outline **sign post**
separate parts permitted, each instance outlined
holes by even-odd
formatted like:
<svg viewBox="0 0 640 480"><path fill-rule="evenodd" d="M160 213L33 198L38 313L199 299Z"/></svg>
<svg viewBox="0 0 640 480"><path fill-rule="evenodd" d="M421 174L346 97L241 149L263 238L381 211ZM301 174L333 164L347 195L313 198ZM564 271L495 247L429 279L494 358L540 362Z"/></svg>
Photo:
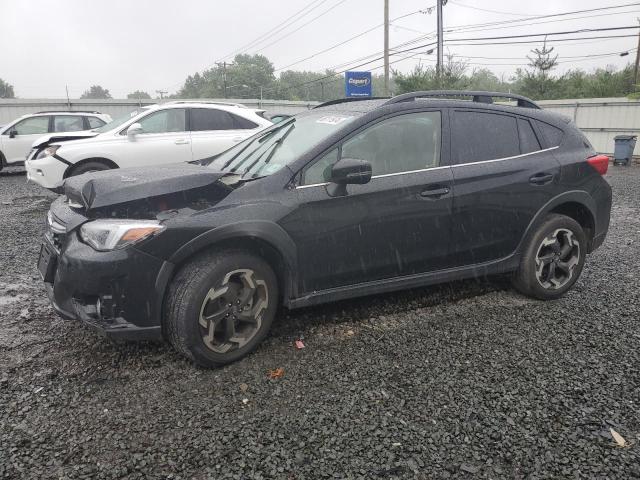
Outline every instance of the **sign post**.
<svg viewBox="0 0 640 480"><path fill-rule="evenodd" d="M346 97L372 97L372 85L371 72L346 71L345 74L345 93Z"/></svg>

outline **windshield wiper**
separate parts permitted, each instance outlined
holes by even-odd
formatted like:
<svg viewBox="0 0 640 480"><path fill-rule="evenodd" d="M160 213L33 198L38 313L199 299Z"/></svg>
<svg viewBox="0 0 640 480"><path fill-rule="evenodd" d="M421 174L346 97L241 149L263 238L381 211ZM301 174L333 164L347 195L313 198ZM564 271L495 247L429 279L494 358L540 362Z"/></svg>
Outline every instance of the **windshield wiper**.
<svg viewBox="0 0 640 480"><path fill-rule="evenodd" d="M243 176L250 172L252 168L256 165L267 152L269 152L267 158L263 164L258 170L256 174L264 168L264 166L268 164L275 152L277 150L284 140L295 127L292 123L289 128L281 137L276 140L253 162L243 171Z"/></svg>
<svg viewBox="0 0 640 480"><path fill-rule="evenodd" d="M221 168L222 169L226 168L244 152L255 142L266 141L267 138L287 125L293 123L296 118L292 117L284 121L279 124L274 128L266 132L261 136L253 141L249 143L226 162ZM232 172L236 170L244 162L240 162L239 164L232 168ZM259 146L251 153L254 153L261 146Z"/></svg>

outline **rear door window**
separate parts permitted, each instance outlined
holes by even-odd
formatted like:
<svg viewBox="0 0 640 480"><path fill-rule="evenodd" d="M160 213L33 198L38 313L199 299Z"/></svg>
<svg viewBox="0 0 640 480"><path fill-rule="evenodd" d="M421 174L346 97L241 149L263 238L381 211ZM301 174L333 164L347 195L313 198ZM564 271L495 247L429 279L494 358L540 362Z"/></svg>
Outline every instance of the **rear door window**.
<svg viewBox="0 0 640 480"><path fill-rule="evenodd" d="M81 131L85 129L84 127L83 116L67 115L56 115L54 118L54 125L53 132L66 132Z"/></svg>
<svg viewBox="0 0 640 480"><path fill-rule="evenodd" d="M191 131L209 131L224 130L247 129L256 128L256 124L225 111L216 109L195 108L191 110Z"/></svg>
<svg viewBox="0 0 640 480"><path fill-rule="evenodd" d="M455 111L452 120L452 143L454 150L454 162L458 164L471 163L489 160L506 158L519 155L520 151L519 138L516 118L512 116L486 112L472 111Z"/></svg>

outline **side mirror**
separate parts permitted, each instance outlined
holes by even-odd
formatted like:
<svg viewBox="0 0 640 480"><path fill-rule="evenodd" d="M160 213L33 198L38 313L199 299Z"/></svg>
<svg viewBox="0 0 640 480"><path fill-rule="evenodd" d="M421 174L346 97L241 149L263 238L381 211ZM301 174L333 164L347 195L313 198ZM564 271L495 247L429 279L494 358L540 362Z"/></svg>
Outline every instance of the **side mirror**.
<svg viewBox="0 0 640 480"><path fill-rule="evenodd" d="M137 135L143 133L143 129L140 123L133 123L128 127L127 132L127 136L131 139Z"/></svg>
<svg viewBox="0 0 640 480"><path fill-rule="evenodd" d="M343 196L347 194L346 189L346 185L351 184L366 184L371 180L372 172L371 164L365 160L349 158L343 158L337 162L332 166L329 180L330 184L327 187L327 192L332 196Z"/></svg>
<svg viewBox="0 0 640 480"><path fill-rule="evenodd" d="M11 129L13 130L10 130L9 134L9 138L15 138L17 135L18 134L16 130L15 129Z"/></svg>

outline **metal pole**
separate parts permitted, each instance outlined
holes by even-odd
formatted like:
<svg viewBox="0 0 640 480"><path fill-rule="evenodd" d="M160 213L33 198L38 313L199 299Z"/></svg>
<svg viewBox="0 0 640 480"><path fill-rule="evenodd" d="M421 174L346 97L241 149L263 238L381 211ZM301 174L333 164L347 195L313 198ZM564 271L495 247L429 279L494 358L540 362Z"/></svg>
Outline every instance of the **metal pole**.
<svg viewBox="0 0 640 480"><path fill-rule="evenodd" d="M640 33L639 31L638 38L638 48L636 52L636 57L634 71L634 92L636 89L635 85L639 84L638 83L638 73L640 62ZM637 19L639 23L640 23L640 19Z"/></svg>
<svg viewBox="0 0 640 480"><path fill-rule="evenodd" d="M442 0L437 0L437 61L436 70L439 80L442 72L443 58L443 27L442 8L443 4Z"/></svg>
<svg viewBox="0 0 640 480"><path fill-rule="evenodd" d="M260 86L260 105L259 103L260 108L262 107L263 97L263 86Z"/></svg>
<svg viewBox="0 0 640 480"><path fill-rule="evenodd" d="M69 97L68 88L68 87L69 86L65 85L66 94L68 106L68 109L71 110L71 105Z"/></svg>
<svg viewBox="0 0 640 480"><path fill-rule="evenodd" d="M384 95L389 97L389 0L384 0Z"/></svg>

